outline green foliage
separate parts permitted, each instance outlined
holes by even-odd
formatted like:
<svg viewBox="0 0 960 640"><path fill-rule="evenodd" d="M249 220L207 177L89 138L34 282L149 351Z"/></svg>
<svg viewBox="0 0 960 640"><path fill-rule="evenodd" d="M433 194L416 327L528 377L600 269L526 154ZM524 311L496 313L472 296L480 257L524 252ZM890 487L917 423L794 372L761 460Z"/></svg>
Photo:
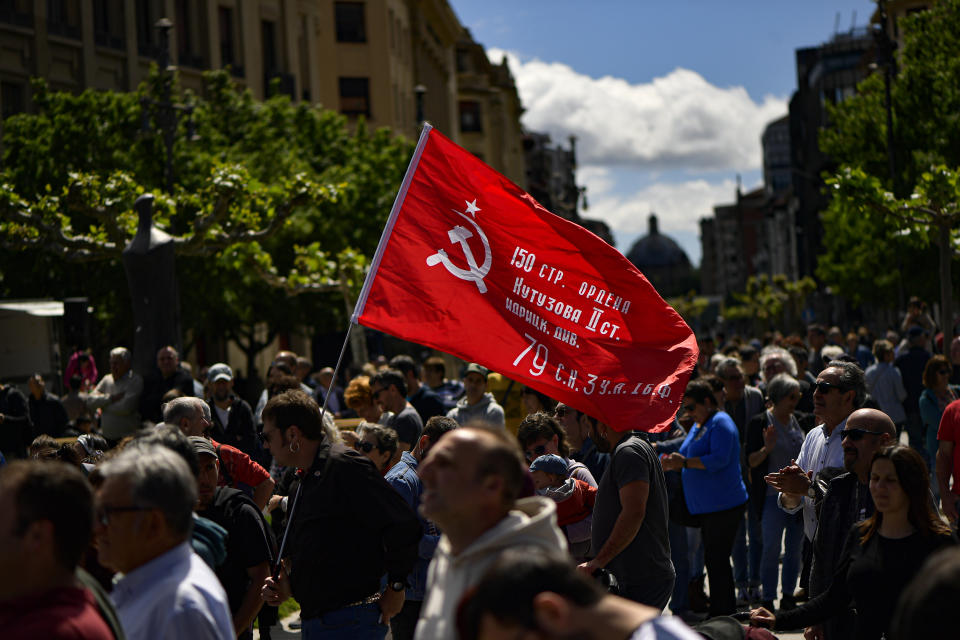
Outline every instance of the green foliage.
<svg viewBox="0 0 960 640"><path fill-rule="evenodd" d="M751 320L753 324L753 335L760 335L765 331L778 327L795 328L801 327L801 313L805 299L816 289L816 283L810 276L797 281L788 281L784 275L775 275L772 279L765 276L752 276L748 278L745 291L732 294L736 303L725 307L724 318L732 320Z"/></svg>
<svg viewBox="0 0 960 640"><path fill-rule="evenodd" d="M957 199L955 169L960 166L960 0L944 0L899 22L904 35L904 46L897 58L898 69L891 88L891 104L894 115L895 181L889 179L884 81L882 73L873 74L859 85L857 95L828 108L831 126L820 133L820 146L841 168L827 180L831 199L822 219L824 230L824 254L819 258L817 274L830 287L857 303L868 299L894 305L900 289L930 299L938 296L937 253L931 248L938 238L936 216L949 215L947 203Z"/></svg>
<svg viewBox="0 0 960 640"><path fill-rule="evenodd" d="M79 95L50 91L41 80L33 82L36 113L16 115L4 121L0 170L0 246L0 297L88 295L107 325L110 341L132 342L125 279L118 257L137 229L133 201L144 192L155 193L155 224L174 236L177 246L183 325L214 337L235 337L252 358L256 348L252 326L266 321L270 334L327 318L343 321L344 305L331 303L359 289L356 276L375 249L412 149L412 143L384 129L370 131L362 121L353 125L337 113L291 102L285 95L258 102L235 86L226 71L205 73L203 95L180 94L174 81L174 100L190 106L197 138L190 138L186 114L181 113L173 144L174 190L164 192L165 149L158 128L164 78L154 71L136 93L85 91Z"/></svg>
<svg viewBox="0 0 960 640"><path fill-rule="evenodd" d="M709 301L706 297L696 296L694 291L692 290L685 295L667 299L668 304L677 311L688 325L693 326L695 322L707 309L709 305Z"/></svg>

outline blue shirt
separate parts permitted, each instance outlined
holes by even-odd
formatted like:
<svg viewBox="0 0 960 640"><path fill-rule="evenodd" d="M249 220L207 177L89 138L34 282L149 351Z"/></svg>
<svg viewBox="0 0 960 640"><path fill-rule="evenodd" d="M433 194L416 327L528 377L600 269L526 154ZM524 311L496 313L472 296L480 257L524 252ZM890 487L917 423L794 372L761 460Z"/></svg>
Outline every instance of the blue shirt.
<svg viewBox="0 0 960 640"><path fill-rule="evenodd" d="M416 472L419 463L409 451L404 451L399 462L390 469L385 476L386 482L398 492L417 515L423 529L423 533L418 550L418 558L413 571L407 579L406 600L420 601L424 600L428 567L436 548L440 535L434 524L427 520L420 514L419 507L423 489L421 480Z"/></svg>
<svg viewBox="0 0 960 640"><path fill-rule="evenodd" d="M116 584L111 594L126 637L132 640L149 639L234 640L235 636L227 597L218 579L199 556L192 551L189 542L184 542L123 576Z"/></svg>
<svg viewBox="0 0 960 640"><path fill-rule="evenodd" d="M736 426L730 415L719 410L703 425L694 425L678 451L686 458L699 458L706 469L683 468L682 480L686 502L691 514L711 513L726 510L745 503L747 499L747 492L741 476L739 434Z"/></svg>

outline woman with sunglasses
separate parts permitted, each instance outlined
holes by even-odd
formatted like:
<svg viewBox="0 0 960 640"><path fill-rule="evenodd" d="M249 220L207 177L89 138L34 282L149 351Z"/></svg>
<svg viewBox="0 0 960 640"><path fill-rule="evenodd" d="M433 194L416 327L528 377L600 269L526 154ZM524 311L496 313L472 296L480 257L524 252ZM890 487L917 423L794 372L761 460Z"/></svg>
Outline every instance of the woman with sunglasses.
<svg viewBox="0 0 960 640"><path fill-rule="evenodd" d="M396 431L390 428L367 422L361 422L357 429L358 439L353 445L356 450L371 460L383 476L392 467L391 462L398 448L398 437Z"/></svg>
<svg viewBox="0 0 960 640"><path fill-rule="evenodd" d="M741 474L739 433L732 417L719 409L714 391L709 384L696 379L688 384L684 394L682 406L684 412L693 417L695 422L678 452L669 454L660 459L665 471L682 470L681 479L686 503L691 515L699 516L710 592L710 616L731 615L736 609L734 582L730 559L733 545L748 497Z"/></svg>
<svg viewBox="0 0 960 640"><path fill-rule="evenodd" d="M928 557L941 548L956 544L956 539L932 505L927 467L919 453L906 445L894 444L874 454L871 466L869 486L876 510L870 518L853 526L848 537L841 560L828 589L801 607L775 615L765 608L751 610L751 624L782 630L812 626L840 613L852 605L857 609L855 640L878 640L886 636L900 595Z"/></svg>
<svg viewBox="0 0 960 640"><path fill-rule="evenodd" d="M925 388L920 397L919 404L928 459L926 460L932 475L931 481L935 495L939 493L938 484L934 476L936 453L939 447L937 436L940 422L943 412L947 405L960 398L960 387L949 384L952 369L951 364L947 357L943 355L935 355L928 360L924 370L922 380Z"/></svg>

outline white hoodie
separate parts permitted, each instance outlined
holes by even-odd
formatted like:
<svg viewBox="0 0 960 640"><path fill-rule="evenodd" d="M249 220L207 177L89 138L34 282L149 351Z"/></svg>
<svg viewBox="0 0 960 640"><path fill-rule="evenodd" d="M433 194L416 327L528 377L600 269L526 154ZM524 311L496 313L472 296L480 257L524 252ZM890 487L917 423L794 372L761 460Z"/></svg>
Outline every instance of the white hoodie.
<svg viewBox="0 0 960 640"><path fill-rule="evenodd" d="M532 546L551 551L567 551L566 539L556 525L556 509L553 500L538 496L518 500L514 508L505 518L474 541L456 557L451 553L449 538L442 535L428 570L427 589L415 635L415 640L457 640L456 609L462 596L468 588L478 583L481 577L505 549L518 546Z"/></svg>

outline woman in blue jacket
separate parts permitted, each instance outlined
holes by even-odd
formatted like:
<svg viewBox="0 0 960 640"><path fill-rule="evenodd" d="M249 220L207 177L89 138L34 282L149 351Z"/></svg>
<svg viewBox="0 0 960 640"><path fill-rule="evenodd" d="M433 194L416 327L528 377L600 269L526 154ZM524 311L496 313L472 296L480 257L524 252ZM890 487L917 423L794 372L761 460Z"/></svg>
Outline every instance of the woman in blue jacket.
<svg viewBox="0 0 960 640"><path fill-rule="evenodd" d="M734 582L730 559L733 544L748 496L741 474L739 437L737 427L730 416L719 409L712 388L705 382L695 380L688 384L683 399L683 410L693 416L695 422L678 453L672 453L662 459L664 470L682 469L682 481L685 499L690 513L699 517L702 529L705 559L711 594L710 616L728 615L734 612L736 607Z"/></svg>

